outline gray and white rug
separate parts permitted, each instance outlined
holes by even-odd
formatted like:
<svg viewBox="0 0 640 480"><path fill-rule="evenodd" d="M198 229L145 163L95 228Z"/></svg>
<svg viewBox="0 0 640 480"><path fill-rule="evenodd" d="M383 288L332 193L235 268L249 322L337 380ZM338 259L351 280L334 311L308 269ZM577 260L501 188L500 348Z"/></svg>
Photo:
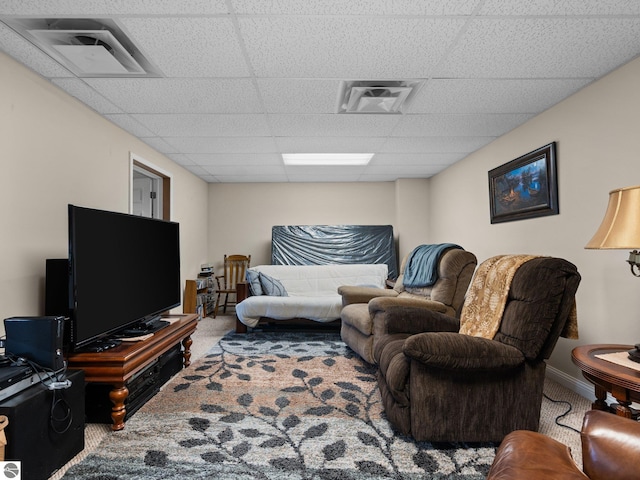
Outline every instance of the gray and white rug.
<svg viewBox="0 0 640 480"><path fill-rule="evenodd" d="M495 445L435 444L420 442L395 434L384 416L375 377L375 368L364 362L347 348L336 333L270 333L228 334L204 357L178 375L128 421L124 430L109 435L91 455L67 471L63 479L176 479L180 478L361 480L368 479L484 479L495 454Z"/></svg>

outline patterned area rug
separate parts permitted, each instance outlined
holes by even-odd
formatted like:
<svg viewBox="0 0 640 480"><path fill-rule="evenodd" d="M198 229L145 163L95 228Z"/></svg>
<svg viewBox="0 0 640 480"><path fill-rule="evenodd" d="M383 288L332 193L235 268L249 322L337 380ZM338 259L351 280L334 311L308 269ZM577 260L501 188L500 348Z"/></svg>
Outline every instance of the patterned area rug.
<svg viewBox="0 0 640 480"><path fill-rule="evenodd" d="M92 455L70 469L63 479L176 479L180 478L361 480L368 479L484 479L495 454L495 445L436 444L417 442L394 433L384 416L373 368L348 349L336 333L274 333L227 334L207 355L179 374L127 422L124 430L110 435Z"/></svg>

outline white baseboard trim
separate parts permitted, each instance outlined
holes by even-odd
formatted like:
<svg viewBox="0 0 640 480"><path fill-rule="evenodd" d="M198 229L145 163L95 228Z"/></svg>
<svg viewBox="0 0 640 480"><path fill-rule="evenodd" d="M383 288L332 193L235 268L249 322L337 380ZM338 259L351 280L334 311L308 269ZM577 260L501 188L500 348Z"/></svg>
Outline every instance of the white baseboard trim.
<svg viewBox="0 0 640 480"><path fill-rule="evenodd" d="M550 379L558 383L581 396L586 398L591 401L595 401L595 396L594 385L588 382L577 379L554 367L547 365L546 370L546 376ZM608 392L607 397L607 403L616 403L615 398Z"/></svg>
<svg viewBox="0 0 640 480"><path fill-rule="evenodd" d="M594 386L588 382L579 380L552 366L547 365L546 370L546 376L552 380L558 383L572 391L592 401L595 400Z"/></svg>

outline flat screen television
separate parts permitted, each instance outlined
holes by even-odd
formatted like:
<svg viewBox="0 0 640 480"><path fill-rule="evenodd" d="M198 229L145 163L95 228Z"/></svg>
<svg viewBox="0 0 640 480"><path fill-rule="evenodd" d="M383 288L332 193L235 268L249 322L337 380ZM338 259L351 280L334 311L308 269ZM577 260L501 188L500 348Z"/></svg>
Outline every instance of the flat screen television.
<svg viewBox="0 0 640 480"><path fill-rule="evenodd" d="M70 348L75 351L125 329L149 324L163 312L181 305L179 223L125 214L69 205L68 209L69 229L69 294L71 330Z"/></svg>

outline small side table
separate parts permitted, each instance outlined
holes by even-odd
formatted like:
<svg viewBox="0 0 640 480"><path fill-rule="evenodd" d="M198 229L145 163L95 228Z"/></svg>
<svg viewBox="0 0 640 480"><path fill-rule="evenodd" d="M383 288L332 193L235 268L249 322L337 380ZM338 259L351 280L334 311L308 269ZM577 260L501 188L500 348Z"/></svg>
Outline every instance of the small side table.
<svg viewBox="0 0 640 480"><path fill-rule="evenodd" d="M584 377L595 386L596 401L592 405L592 409L611 411L620 416L637 419L637 411L629 407L632 402L640 402L640 371L610 362L596 357L596 355L632 350L632 345L602 344L594 344L575 347L572 352L572 360L582 371ZM609 406L606 402L607 391L618 401L618 404Z"/></svg>

